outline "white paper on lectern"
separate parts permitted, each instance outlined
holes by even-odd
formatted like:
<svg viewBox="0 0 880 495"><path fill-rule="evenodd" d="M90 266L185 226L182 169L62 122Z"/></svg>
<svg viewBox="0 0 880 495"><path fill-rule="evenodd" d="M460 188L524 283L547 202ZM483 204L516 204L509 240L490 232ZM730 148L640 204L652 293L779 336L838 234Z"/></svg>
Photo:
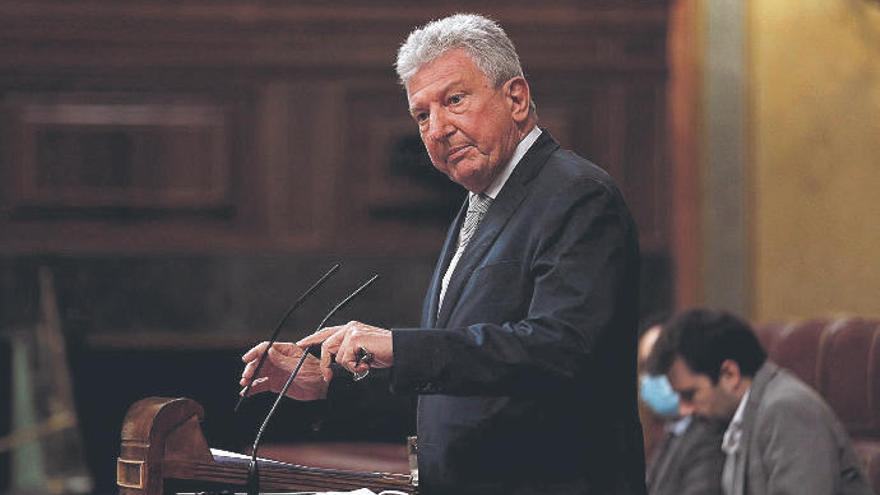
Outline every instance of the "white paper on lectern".
<svg viewBox="0 0 880 495"><path fill-rule="evenodd" d="M357 490L341 492L337 491L329 492L318 492L314 495L408 495L404 492L393 490L385 490L377 494L369 489L362 488ZM214 448L210 448L211 453L216 463L223 463L224 460L233 459L235 460L250 459L250 456L238 453ZM280 461L258 457L258 460L262 463L287 464ZM298 495L292 492L284 495ZM188 494L178 494L181 495L190 495Z"/></svg>
<svg viewBox="0 0 880 495"><path fill-rule="evenodd" d="M385 490L377 494L369 489L365 488L362 488L357 490L351 491L340 492L336 491L332 492L320 492L315 495L408 495L404 492L395 490Z"/></svg>
<svg viewBox="0 0 880 495"><path fill-rule="evenodd" d="M320 492L316 495L377 495L373 491L363 488L358 490L341 492L337 491L329 492Z"/></svg>

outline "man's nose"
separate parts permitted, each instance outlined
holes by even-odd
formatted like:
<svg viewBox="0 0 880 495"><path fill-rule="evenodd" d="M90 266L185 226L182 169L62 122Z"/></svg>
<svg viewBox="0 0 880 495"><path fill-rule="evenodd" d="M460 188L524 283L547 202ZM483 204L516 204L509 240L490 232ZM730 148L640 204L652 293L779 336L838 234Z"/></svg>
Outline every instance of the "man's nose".
<svg viewBox="0 0 880 495"><path fill-rule="evenodd" d="M679 416L683 417L691 415L695 412L695 408L693 404L683 400L679 400L678 412Z"/></svg>
<svg viewBox="0 0 880 495"><path fill-rule="evenodd" d="M451 124L442 110L431 112L429 120L428 138L434 141L441 141L446 139L454 132L454 128Z"/></svg>

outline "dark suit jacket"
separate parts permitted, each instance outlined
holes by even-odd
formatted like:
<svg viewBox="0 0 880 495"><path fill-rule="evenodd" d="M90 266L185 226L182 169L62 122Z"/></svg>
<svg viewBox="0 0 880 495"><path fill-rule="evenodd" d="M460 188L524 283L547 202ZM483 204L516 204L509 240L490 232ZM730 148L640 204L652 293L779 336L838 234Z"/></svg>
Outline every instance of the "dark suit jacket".
<svg viewBox="0 0 880 495"><path fill-rule="evenodd" d="M734 495L796 494L801 495L871 495L873 492L860 468L849 437L831 409L814 390L787 371L767 361L755 374L743 417L739 456L743 456L737 464L734 473Z"/></svg>
<svg viewBox="0 0 880 495"><path fill-rule="evenodd" d="M648 470L648 491L650 495L722 495L721 478L725 460L725 455L721 449L722 438L725 427L720 423L693 417L686 430L678 436L667 437L659 447L660 451Z"/></svg>
<svg viewBox="0 0 880 495"><path fill-rule="evenodd" d="M545 130L519 163L482 220L451 278L439 316L437 310L441 279L454 252L465 207L450 228L424 304L421 328L393 330L394 360L390 382L395 393L418 393L418 454L421 493L538 494L644 494L644 465L641 430L637 413L635 365L639 260L637 231L619 191L605 172L586 160L562 148Z"/></svg>

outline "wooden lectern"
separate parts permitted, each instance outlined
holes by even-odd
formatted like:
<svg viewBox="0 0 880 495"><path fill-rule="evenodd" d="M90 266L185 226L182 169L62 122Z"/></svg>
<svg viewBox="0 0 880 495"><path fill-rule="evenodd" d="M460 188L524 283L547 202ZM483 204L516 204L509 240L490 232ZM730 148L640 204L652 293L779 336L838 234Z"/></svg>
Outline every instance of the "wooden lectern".
<svg viewBox="0 0 880 495"><path fill-rule="evenodd" d="M152 397L135 402L128 410L122 428L120 454L117 463L117 483L120 495L172 495L178 492L244 492L247 479L250 457L209 448L200 426L205 410L191 399ZM286 492L343 491L368 488L375 492L394 490L412 494L418 494L409 474L358 472L297 465L259 458L260 492Z"/></svg>

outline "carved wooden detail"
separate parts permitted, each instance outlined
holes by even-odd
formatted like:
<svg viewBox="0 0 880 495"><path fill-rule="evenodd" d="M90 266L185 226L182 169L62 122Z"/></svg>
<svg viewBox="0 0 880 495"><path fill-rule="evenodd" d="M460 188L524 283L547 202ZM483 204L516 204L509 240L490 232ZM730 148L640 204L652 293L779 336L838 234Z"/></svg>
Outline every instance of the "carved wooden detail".
<svg viewBox="0 0 880 495"><path fill-rule="evenodd" d="M192 487L193 491L216 490L243 491L249 478L249 457L211 450L201 430L200 423L205 411L197 402L183 398L148 397L131 404L122 426L120 452L117 462L117 483L120 495L161 495L165 493L175 493L173 486ZM418 490L409 474L364 472L294 465L259 457L257 483L261 491L283 492L302 491L348 491L365 487L376 491L389 490L417 494Z"/></svg>

